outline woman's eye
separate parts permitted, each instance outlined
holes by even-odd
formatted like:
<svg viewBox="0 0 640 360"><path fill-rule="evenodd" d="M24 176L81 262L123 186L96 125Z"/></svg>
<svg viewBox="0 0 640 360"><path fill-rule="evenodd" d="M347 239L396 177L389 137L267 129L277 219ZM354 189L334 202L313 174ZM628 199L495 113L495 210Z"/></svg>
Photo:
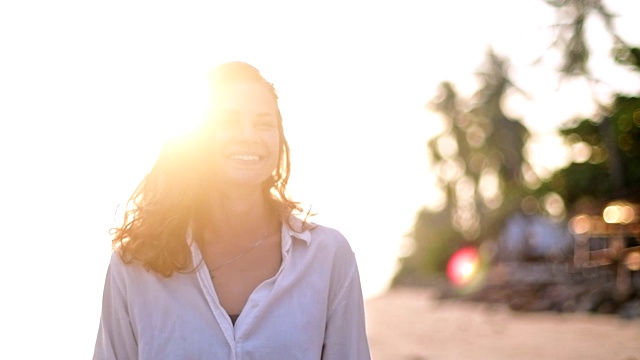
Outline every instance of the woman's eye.
<svg viewBox="0 0 640 360"><path fill-rule="evenodd" d="M266 120L261 120L257 121L256 126L258 129L263 130L271 130L277 128L277 124L276 124L275 120L269 119L270 120L264 119Z"/></svg>

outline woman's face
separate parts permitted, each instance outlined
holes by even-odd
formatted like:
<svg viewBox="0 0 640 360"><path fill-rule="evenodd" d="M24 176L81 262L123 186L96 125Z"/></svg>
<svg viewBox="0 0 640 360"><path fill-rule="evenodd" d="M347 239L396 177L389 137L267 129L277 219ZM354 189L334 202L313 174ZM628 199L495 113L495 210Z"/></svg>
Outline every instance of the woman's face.
<svg viewBox="0 0 640 360"><path fill-rule="evenodd" d="M223 90L214 96L213 119L213 151L212 158L217 177L216 182L225 185L238 186L259 185L270 176L278 164L280 147L278 117L279 112L275 98L267 87L257 82L237 82L226 85Z"/></svg>

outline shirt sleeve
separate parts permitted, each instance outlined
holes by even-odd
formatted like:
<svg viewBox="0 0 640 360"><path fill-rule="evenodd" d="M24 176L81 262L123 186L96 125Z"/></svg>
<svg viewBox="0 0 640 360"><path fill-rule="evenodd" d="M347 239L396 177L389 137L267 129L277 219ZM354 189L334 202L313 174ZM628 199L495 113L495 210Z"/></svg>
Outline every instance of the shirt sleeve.
<svg viewBox="0 0 640 360"><path fill-rule="evenodd" d="M137 359L137 342L131 324L127 304L126 289L124 285L124 281L125 265L116 253L114 253L108 268L104 287L101 316L93 358L95 360L130 359Z"/></svg>
<svg viewBox="0 0 640 360"><path fill-rule="evenodd" d="M339 293L337 300L328 313L322 360L328 360L348 359L359 360L371 360L370 353L366 332L364 304L359 275L354 259L350 274L347 278L343 288Z"/></svg>

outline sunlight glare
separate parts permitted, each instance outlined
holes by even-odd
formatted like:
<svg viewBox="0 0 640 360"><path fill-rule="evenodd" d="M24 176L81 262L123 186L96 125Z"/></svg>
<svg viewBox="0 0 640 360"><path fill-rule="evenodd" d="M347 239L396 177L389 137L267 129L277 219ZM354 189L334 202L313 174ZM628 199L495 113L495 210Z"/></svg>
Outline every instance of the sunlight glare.
<svg viewBox="0 0 640 360"><path fill-rule="evenodd" d="M159 119L149 119L148 122L153 122L160 127L160 141L164 142L181 137L195 129L205 118L209 103L210 93L207 74L203 71L188 75L176 85L180 87L179 90L172 91L173 96L166 110Z"/></svg>

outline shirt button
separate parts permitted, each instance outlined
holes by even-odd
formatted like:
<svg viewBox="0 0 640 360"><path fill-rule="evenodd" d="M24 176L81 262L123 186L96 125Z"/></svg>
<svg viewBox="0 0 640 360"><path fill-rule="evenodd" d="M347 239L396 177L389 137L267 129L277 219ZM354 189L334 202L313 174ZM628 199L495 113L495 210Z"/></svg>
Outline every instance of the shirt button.
<svg viewBox="0 0 640 360"><path fill-rule="evenodd" d="M251 308L255 309L258 308L259 304L257 303L255 303L251 305Z"/></svg>

